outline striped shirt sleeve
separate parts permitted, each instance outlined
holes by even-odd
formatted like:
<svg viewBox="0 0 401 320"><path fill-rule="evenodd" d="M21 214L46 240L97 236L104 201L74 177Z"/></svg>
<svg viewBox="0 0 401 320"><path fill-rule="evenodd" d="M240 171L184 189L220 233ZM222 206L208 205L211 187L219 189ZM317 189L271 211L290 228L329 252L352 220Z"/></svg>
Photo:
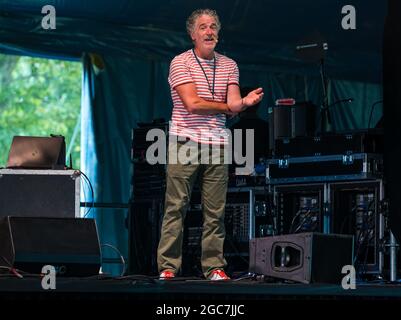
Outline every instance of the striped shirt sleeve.
<svg viewBox="0 0 401 320"><path fill-rule="evenodd" d="M239 70L237 65L234 61L233 66L233 67L229 75L228 84L229 85L234 84L239 86Z"/></svg>
<svg viewBox="0 0 401 320"><path fill-rule="evenodd" d="M173 89L179 85L187 83L195 82L194 81L192 77L188 66L185 60L178 56L171 61L170 68L168 80L169 83L171 88Z"/></svg>

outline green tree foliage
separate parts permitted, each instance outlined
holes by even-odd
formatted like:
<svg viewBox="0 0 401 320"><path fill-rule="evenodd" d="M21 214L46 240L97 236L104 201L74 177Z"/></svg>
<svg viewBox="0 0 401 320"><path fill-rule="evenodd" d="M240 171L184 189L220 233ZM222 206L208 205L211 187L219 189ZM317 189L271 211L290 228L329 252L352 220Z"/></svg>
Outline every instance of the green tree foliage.
<svg viewBox="0 0 401 320"><path fill-rule="evenodd" d="M74 168L80 168L80 129L81 71L81 63L75 62L6 55L0 55L0 166L6 166L9 148L14 135L38 136L48 136L52 134L64 135L66 139L67 151L71 150Z"/></svg>

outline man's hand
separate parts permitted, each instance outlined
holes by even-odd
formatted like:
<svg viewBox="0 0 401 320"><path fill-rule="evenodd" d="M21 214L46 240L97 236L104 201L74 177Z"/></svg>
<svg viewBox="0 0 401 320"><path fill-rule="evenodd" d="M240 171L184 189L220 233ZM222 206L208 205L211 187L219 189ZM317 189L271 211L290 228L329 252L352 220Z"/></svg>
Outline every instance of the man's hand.
<svg viewBox="0 0 401 320"><path fill-rule="evenodd" d="M242 99L244 107L244 110L248 107L252 106L260 102L263 98L264 93L262 88L258 88L248 93L248 95Z"/></svg>
<svg viewBox="0 0 401 320"><path fill-rule="evenodd" d="M262 100L264 94L262 88L258 88L252 91L246 96L243 98L241 98L240 89L238 85L228 85L227 103L229 110L229 112L237 114L258 103Z"/></svg>

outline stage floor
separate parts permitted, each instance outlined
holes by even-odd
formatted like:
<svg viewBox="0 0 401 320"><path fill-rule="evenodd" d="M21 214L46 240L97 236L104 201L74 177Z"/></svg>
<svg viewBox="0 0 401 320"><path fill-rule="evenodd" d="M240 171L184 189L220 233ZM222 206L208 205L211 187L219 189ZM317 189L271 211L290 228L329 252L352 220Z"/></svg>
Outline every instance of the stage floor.
<svg viewBox="0 0 401 320"><path fill-rule="evenodd" d="M304 284L283 282L267 282L262 280L242 279L223 281L211 281L194 278L179 278L161 281L154 277L142 276L111 277L101 276L86 278L56 278L56 290L43 290L40 277L29 277L19 278L15 276L1 275L0 280L0 297L7 300L24 298L33 300L46 298L55 299L62 297L70 297L74 299L93 300L123 299L148 300L155 301L168 300L269 300L320 299L324 300L343 299L401 299L401 283L370 282L356 283L356 289L344 290L341 285L325 284Z"/></svg>
<svg viewBox="0 0 401 320"><path fill-rule="evenodd" d="M276 283L246 279L238 281L234 280L214 282L200 279L178 278L173 280L163 281L150 277L142 276L135 276L116 278L107 277L79 278L57 278L55 290L43 290L40 277L26 277L22 279L2 276L0 280L0 299L3 310L8 307L11 312L25 314L27 309L32 314L37 312L41 314L50 307L66 316L75 317L78 309L80 315L88 313L93 319L95 315L103 316L111 312L116 315L123 310L129 310L134 319L259 319L261 314L271 318L276 313L299 317L302 314L308 314L309 320L322 313L315 308L318 307L335 318L342 319L345 309L352 308L360 314L378 308L377 303L385 303L384 310L398 310L401 297L401 283L359 283L354 290L344 290L340 285L320 284Z"/></svg>

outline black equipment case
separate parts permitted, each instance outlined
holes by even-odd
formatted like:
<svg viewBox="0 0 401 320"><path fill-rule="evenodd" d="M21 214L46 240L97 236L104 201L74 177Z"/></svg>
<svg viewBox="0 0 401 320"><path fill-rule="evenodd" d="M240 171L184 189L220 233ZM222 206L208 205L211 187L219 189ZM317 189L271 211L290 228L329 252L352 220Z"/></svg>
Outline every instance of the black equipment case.
<svg viewBox="0 0 401 320"><path fill-rule="evenodd" d="M271 159L267 160L266 175L266 184L279 184L308 182L335 181L357 180L364 179L373 179L381 177L383 170L383 156L378 154L358 153L360 154L315 156L301 157L290 157L279 159Z"/></svg>
<svg viewBox="0 0 401 320"><path fill-rule="evenodd" d="M327 155L352 154L359 153L383 153L384 149L384 135L379 131L374 131L370 132L358 132L338 134L329 134L318 136L302 136L291 138L283 138L275 140L275 158L290 157L322 156Z"/></svg>

